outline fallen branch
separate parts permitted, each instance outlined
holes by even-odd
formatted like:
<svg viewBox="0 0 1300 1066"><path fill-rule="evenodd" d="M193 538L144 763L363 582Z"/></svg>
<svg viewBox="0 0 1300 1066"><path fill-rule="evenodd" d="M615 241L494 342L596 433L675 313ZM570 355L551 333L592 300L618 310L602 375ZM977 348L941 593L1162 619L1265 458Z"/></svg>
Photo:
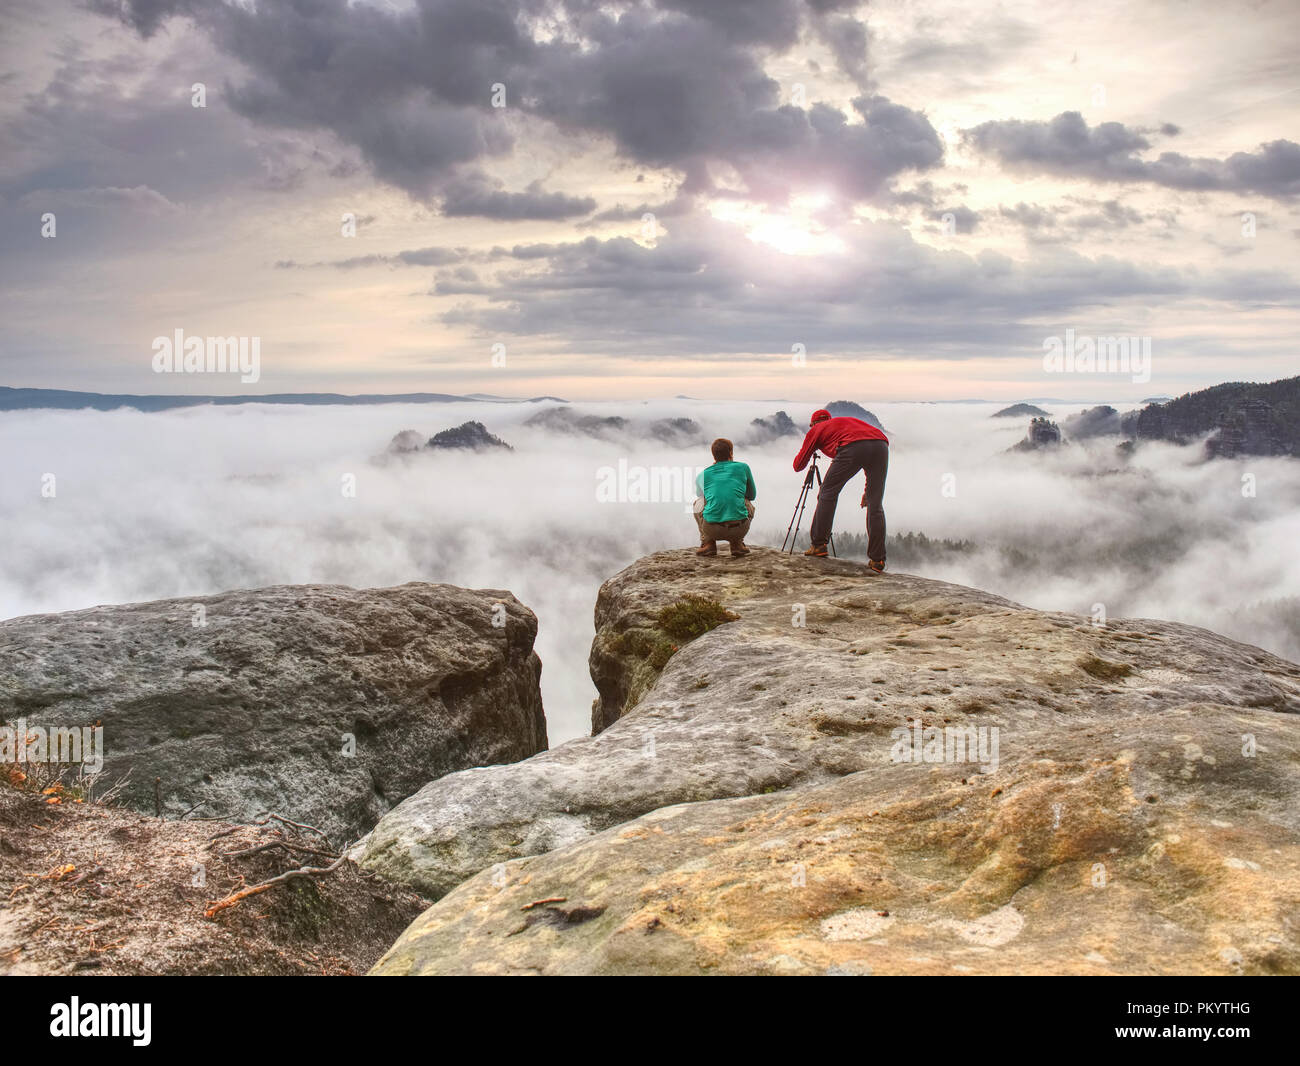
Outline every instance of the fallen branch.
<svg viewBox="0 0 1300 1066"><path fill-rule="evenodd" d="M324 832L313 826L292 821L273 812L267 812L261 820L254 820L253 825L260 826L266 826L269 820L273 819L285 825L302 830L307 830L317 834L328 844L332 846L332 842Z"/></svg>
<svg viewBox="0 0 1300 1066"><path fill-rule="evenodd" d="M567 897L560 897L556 896L537 900L524 905L519 909L522 911L527 911L542 905L553 903L567 902Z"/></svg>
<svg viewBox="0 0 1300 1066"><path fill-rule="evenodd" d="M221 853L221 857L229 859L245 857L279 848L291 851L299 852L332 860L338 856L332 852L327 852L282 840L277 840L236 851Z"/></svg>
<svg viewBox="0 0 1300 1066"><path fill-rule="evenodd" d="M317 877L329 874L338 869L347 859L346 851L327 867L304 867L297 870L289 871L267 880L243 889L209 906L204 917L211 918L220 911L237 904L243 899L266 891L274 886L298 877Z"/></svg>

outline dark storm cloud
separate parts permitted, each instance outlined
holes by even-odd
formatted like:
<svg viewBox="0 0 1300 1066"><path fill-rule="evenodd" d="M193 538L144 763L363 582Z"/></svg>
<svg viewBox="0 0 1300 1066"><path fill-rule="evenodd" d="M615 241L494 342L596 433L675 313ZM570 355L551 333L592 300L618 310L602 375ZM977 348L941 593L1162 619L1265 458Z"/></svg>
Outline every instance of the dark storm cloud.
<svg viewBox="0 0 1300 1066"><path fill-rule="evenodd" d="M631 207L620 204L593 215L592 222L626 221L641 221L648 215L652 215L657 219L668 219L688 214L694 209L694 204L689 196L680 195L658 204L645 203Z"/></svg>
<svg viewBox="0 0 1300 1066"><path fill-rule="evenodd" d="M567 351L634 355L665 354L789 353L792 342L806 343L809 354L906 347L917 357L966 357L1041 345L1043 317L1076 318L1112 304L1104 314L1122 325L1131 302L1182 298L1288 300L1293 287L1285 275L1263 271L1204 274L1173 267L1130 263L1108 256L1089 258L1055 245L1023 262L992 252L941 251L915 241L901 228L884 222L858 227L843 253L801 258L781 255L708 218L699 216L679 225L653 248L621 237L516 249L519 269L503 268L495 277L488 302L462 304L442 316L445 324L471 327L485 334L547 338Z"/></svg>
<svg viewBox="0 0 1300 1066"><path fill-rule="evenodd" d="M1113 199L1096 203L1095 209L1072 220L1073 225L1082 229L1120 229L1142 224L1149 216L1134 208Z"/></svg>
<svg viewBox="0 0 1300 1066"><path fill-rule="evenodd" d="M454 181L443 193L443 214L450 216L471 216L509 220L561 220L592 213L596 206L595 198L569 196L559 192L548 192L542 189L540 182L532 182L522 193L507 192L483 175Z"/></svg>
<svg viewBox="0 0 1300 1066"><path fill-rule="evenodd" d="M306 269L326 266L347 270L372 266L438 266L462 262L471 256L471 252L464 248L448 248L437 246L403 251L393 254L370 254L337 260L302 263L292 260L281 260L274 263L277 269Z"/></svg>
<svg viewBox="0 0 1300 1066"><path fill-rule="evenodd" d="M449 213L505 218L568 218L591 211L586 200L531 187L519 192L486 186L472 172L514 150L518 115L546 120L575 136L607 136L625 159L680 171L688 192L710 191L722 177L738 174L754 196L782 200L792 189L830 181L852 199L870 199L896 174L938 166L943 154L938 136L922 114L867 92L852 104L856 120L830 105L781 106L786 89L764 73L764 60L813 35L827 42L843 70L866 87L866 28L838 11L845 5L794 0L661 0L657 5L581 0L423 0L411 11L398 12L337 0L310 3L245 5L178 0L94 0L96 10L113 13L144 35L154 33L170 13L191 18L239 68L224 96L238 113L262 125L307 131L327 129L360 151L377 177L423 199L445 196ZM496 84L506 87L506 108L490 107ZM542 22L561 31L535 40L532 25Z"/></svg>
<svg viewBox="0 0 1300 1066"><path fill-rule="evenodd" d="M484 282L472 267L464 266L439 273L429 295L489 295L493 290L493 286Z"/></svg>
<svg viewBox="0 0 1300 1066"><path fill-rule="evenodd" d="M832 15L821 20L818 25L818 35L830 50L840 70L851 78L860 88L867 89L872 85L869 69L870 32L865 24L850 16L838 16Z"/></svg>
<svg viewBox="0 0 1300 1066"><path fill-rule="evenodd" d="M660 10L680 12L707 23L731 40L744 43L755 43L778 49L788 48L798 40L801 25L802 5L796 0L660 0L658 6Z"/></svg>
<svg viewBox="0 0 1300 1066"><path fill-rule="evenodd" d="M56 63L42 84L27 87L3 129L4 150L0 195L12 200L30 193L65 193L72 190L150 188L173 203L223 195L233 185L283 186L305 164L310 151L290 136L264 135L251 144L246 123L219 106L191 107L190 86L195 82L205 82L216 55L197 40L183 72L169 65L140 65L138 53L102 57L70 39L51 51Z"/></svg>
<svg viewBox="0 0 1300 1066"><path fill-rule="evenodd" d="M1173 220L1171 213L1165 211L1145 213L1115 199L1099 200L1075 197L1067 197L1068 202L1047 206L1020 202L1014 206L1000 205L998 215L1031 231L1043 230L1058 226L1067 226L1076 230L1123 229L1156 220L1170 224Z"/></svg>
<svg viewBox="0 0 1300 1066"><path fill-rule="evenodd" d="M1048 121L994 120L963 131L966 144L1012 168L1101 181L1144 182L1184 190L1254 193L1285 200L1300 194L1300 144L1282 139L1263 144L1254 152L1236 152L1224 160L1192 157L1173 152L1161 153L1155 160L1143 160L1138 153L1153 147L1146 131L1133 129L1116 122L1105 122L1090 128L1079 112L1065 112ZM1168 136L1171 128L1167 125L1160 131Z"/></svg>

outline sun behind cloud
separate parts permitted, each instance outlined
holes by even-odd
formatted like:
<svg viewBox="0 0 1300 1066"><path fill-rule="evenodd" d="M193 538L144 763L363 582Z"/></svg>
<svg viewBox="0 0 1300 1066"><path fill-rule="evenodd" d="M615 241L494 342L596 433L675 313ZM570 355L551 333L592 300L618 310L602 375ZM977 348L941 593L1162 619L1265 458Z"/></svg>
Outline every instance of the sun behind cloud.
<svg viewBox="0 0 1300 1066"><path fill-rule="evenodd" d="M709 206L709 213L717 220L738 226L751 241L769 246L785 255L806 256L839 253L846 250L844 242L817 219L817 213L829 205L830 199L825 193L793 198L788 207L779 209L760 205L717 200Z"/></svg>

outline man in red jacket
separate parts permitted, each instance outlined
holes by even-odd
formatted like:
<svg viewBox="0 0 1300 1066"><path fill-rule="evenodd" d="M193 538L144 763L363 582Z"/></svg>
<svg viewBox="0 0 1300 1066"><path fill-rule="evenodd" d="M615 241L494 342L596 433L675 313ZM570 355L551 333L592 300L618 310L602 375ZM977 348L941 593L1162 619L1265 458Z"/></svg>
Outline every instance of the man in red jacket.
<svg viewBox="0 0 1300 1066"><path fill-rule="evenodd" d="M803 471L816 450L832 459L821 486L810 532L812 547L803 554L816 557L825 557L839 494L843 486L860 470L865 472L866 482L860 506L867 509L868 566L878 573L885 569L886 522L883 507L883 496L888 466L888 439L882 431L867 422L851 417L833 417L823 408L812 415L810 427L793 465L795 471Z"/></svg>

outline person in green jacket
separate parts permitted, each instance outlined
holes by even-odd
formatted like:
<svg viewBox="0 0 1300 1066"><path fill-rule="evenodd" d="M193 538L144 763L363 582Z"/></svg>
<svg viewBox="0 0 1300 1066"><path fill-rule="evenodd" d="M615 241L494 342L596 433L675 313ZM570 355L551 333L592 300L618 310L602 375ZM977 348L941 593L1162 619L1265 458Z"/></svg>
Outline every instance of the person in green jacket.
<svg viewBox="0 0 1300 1066"><path fill-rule="evenodd" d="M751 551L744 544L744 537L748 533L755 510L756 486L748 464L734 461L732 441L720 437L712 443L711 450L715 462L700 472L695 482L699 496L695 502L694 511L700 534L701 545L696 554L702 556L717 556L717 540L728 541L732 557L747 555Z"/></svg>

